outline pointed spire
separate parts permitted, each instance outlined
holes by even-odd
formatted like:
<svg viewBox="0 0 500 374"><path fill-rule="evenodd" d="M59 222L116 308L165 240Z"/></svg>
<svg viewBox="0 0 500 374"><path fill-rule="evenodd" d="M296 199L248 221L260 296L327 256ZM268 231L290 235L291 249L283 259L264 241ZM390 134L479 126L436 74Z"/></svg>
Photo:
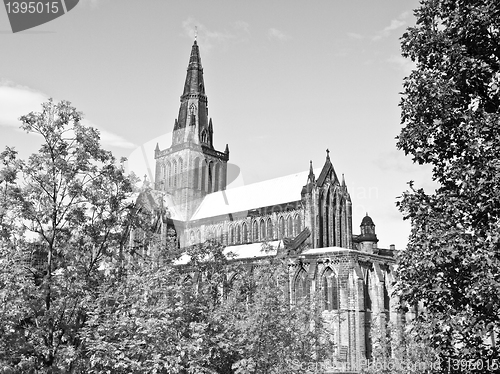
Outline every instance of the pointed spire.
<svg viewBox="0 0 500 374"><path fill-rule="evenodd" d="M309 181L314 182L315 178L314 172L313 171L313 167L312 160L310 160L310 166L309 173L308 177Z"/></svg>
<svg viewBox="0 0 500 374"><path fill-rule="evenodd" d="M155 148L155 152L159 152L160 150L158 142L157 143Z"/></svg>
<svg viewBox="0 0 500 374"><path fill-rule="evenodd" d="M344 173L342 173L342 187L344 187L345 189L346 185L345 180Z"/></svg>
<svg viewBox="0 0 500 374"><path fill-rule="evenodd" d="M225 153L226 154L228 155L229 153L229 149L228 144L226 144Z"/></svg>
<svg viewBox="0 0 500 374"><path fill-rule="evenodd" d="M327 161L330 161L330 157L329 154L330 152L328 148L326 150L327 155L326 158Z"/></svg>
<svg viewBox="0 0 500 374"><path fill-rule="evenodd" d="M209 121L209 131L212 132L213 132L212 118L210 118Z"/></svg>

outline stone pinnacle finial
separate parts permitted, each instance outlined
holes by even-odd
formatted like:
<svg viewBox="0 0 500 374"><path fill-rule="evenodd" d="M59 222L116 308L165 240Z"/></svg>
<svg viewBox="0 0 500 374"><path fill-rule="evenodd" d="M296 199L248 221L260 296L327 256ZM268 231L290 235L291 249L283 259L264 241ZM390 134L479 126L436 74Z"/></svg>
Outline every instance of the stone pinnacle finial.
<svg viewBox="0 0 500 374"><path fill-rule="evenodd" d="M198 36L197 26L195 26L195 43L197 40L197 34Z"/></svg>
<svg viewBox="0 0 500 374"><path fill-rule="evenodd" d="M329 152L330 154L330 152L328 148L326 150L327 156L327 160L330 160Z"/></svg>

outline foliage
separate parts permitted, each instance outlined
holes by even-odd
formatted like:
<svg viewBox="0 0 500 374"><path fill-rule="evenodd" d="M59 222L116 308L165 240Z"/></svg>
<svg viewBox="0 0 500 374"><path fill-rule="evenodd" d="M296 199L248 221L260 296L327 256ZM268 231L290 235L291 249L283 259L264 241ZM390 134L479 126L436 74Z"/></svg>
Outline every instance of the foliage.
<svg viewBox="0 0 500 374"><path fill-rule="evenodd" d="M110 260L113 253L119 253L125 244L131 215L130 202L132 183L110 153L100 148L98 131L80 125L81 114L67 102L54 103L50 101L43 104L43 111L21 117L22 129L29 133L41 136L43 145L25 161L17 159L15 151L8 149L2 153L2 226L0 268L0 297L2 304L0 315L0 362L19 372L37 371L51 373L75 371L76 360L82 347L79 332L85 323L87 311L93 300L95 287L102 277L103 261Z"/></svg>
<svg viewBox="0 0 500 374"><path fill-rule="evenodd" d="M398 323L389 322L386 326L385 321L383 324L377 323L372 324L371 329L371 335L373 339L373 347L372 358L363 364L361 374L427 374L434 373L436 368L440 368L443 364L429 345L417 338L418 331L412 321L404 326Z"/></svg>
<svg viewBox="0 0 500 374"><path fill-rule="evenodd" d="M223 310L225 315L229 315L228 323L234 331L234 338L232 342L236 350L238 359L233 366L236 374L267 373L305 373L304 368L317 367L317 373L321 372L321 364L330 356L333 349L332 336L323 320L318 300L319 295L311 295L290 305L288 293L288 264L277 261L269 261L258 265L250 272L243 270L234 281L228 302Z"/></svg>
<svg viewBox="0 0 500 374"><path fill-rule="evenodd" d="M158 231L159 212L149 211L134 203L133 179L127 176L111 154L100 147L98 131L80 125L81 115L67 102L54 103L50 101L43 104L43 111L21 117L23 130L42 136L42 147L26 161L18 159L15 150L8 148L0 154L0 348L0 371L14 373L132 373L205 374L302 373L304 364L319 364L331 351L331 340L314 297L290 304L287 292L288 265L280 260L261 261L249 272L219 243L212 241L180 250L171 246L176 242L161 237Z"/></svg>
<svg viewBox="0 0 500 374"><path fill-rule="evenodd" d="M402 54L416 62L416 68L404 82L404 91L401 103L403 128L398 139L398 148L413 156L414 162L433 165L433 178L440 186L431 194L410 184L411 190L404 193L398 204L406 219L411 219L412 229L407 250L402 253L399 268L400 277L399 292L403 303L424 306L418 315L419 336L429 341L444 361L459 359L473 361L491 362L498 357L498 349L492 345L490 336L499 332L500 288L500 162L498 158L500 150L500 4L497 0L423 0L415 13L418 23L402 36ZM460 368L460 373L472 370Z"/></svg>

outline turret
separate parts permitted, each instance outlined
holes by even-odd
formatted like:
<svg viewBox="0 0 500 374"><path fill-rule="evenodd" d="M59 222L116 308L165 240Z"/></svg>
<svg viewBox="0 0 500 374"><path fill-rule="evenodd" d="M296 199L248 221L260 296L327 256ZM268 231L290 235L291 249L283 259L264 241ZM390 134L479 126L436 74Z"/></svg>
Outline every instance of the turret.
<svg viewBox="0 0 500 374"><path fill-rule="evenodd" d="M360 226L361 234L355 238L359 245L359 249L364 252L370 253L374 253L374 248L375 250L377 245L378 239L375 232L375 225L371 217L367 215L363 218Z"/></svg>

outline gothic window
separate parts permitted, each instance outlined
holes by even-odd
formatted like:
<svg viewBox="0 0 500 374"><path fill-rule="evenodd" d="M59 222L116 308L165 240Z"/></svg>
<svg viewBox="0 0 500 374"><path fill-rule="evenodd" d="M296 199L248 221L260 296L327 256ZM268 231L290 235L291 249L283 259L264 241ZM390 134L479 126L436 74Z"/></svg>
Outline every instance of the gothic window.
<svg viewBox="0 0 500 374"><path fill-rule="evenodd" d="M254 221L253 224L253 240L254 242L258 241L258 225L257 221Z"/></svg>
<svg viewBox="0 0 500 374"><path fill-rule="evenodd" d="M214 192L218 191L220 187L220 170L221 166L219 162L218 161L215 165L214 178Z"/></svg>
<svg viewBox="0 0 500 374"><path fill-rule="evenodd" d="M238 244L241 243L241 226L239 225L238 224L237 229L236 241Z"/></svg>
<svg viewBox="0 0 500 374"><path fill-rule="evenodd" d="M195 189L199 189L199 183L200 185L199 176L199 163L200 159L197 157L196 156L193 166L194 166L193 173L193 186Z"/></svg>
<svg viewBox="0 0 500 374"><path fill-rule="evenodd" d="M365 310L367 311L371 311L372 307L372 303L370 293L370 273L367 269L366 273L364 285L364 302Z"/></svg>
<svg viewBox="0 0 500 374"><path fill-rule="evenodd" d="M261 236L261 240L267 239L266 238L265 223L263 219L261 219L260 224L260 229L259 231Z"/></svg>
<svg viewBox="0 0 500 374"><path fill-rule="evenodd" d="M202 143L207 143L208 137L207 138L207 133L204 129L201 134L201 139Z"/></svg>
<svg viewBox="0 0 500 374"><path fill-rule="evenodd" d="M201 239L201 234L200 230L197 230L197 243L201 243L202 242Z"/></svg>
<svg viewBox="0 0 500 374"><path fill-rule="evenodd" d="M206 187L207 171L207 166L206 161L202 161L202 165L201 182L201 188L200 186L201 191L206 191Z"/></svg>
<svg viewBox="0 0 500 374"><path fill-rule="evenodd" d="M214 163L210 161L208 164L208 187L207 192L209 193L213 191L212 189L213 185L213 175Z"/></svg>
<svg viewBox="0 0 500 374"><path fill-rule="evenodd" d="M305 270L301 269L297 275L295 279L294 286L295 298L295 302L298 303L306 300L306 299L309 295L309 283L307 278L307 274Z"/></svg>
<svg viewBox="0 0 500 374"><path fill-rule="evenodd" d="M272 240L274 238L273 231L273 227L271 218L268 218L267 223L267 238L268 240Z"/></svg>
<svg viewBox="0 0 500 374"><path fill-rule="evenodd" d="M294 233L293 232L293 221L291 216L288 216L287 221L287 232L288 236L293 237Z"/></svg>
<svg viewBox="0 0 500 374"><path fill-rule="evenodd" d="M301 231L301 219L299 214L298 213L295 217L294 221L295 221L294 229L297 236Z"/></svg>
<svg viewBox="0 0 500 374"><path fill-rule="evenodd" d="M248 241L248 230L246 222L243 222L242 226L243 238L243 243L247 243Z"/></svg>
<svg viewBox="0 0 500 374"><path fill-rule="evenodd" d="M234 244L235 236L234 228L232 225L230 228L229 243L227 244Z"/></svg>
<svg viewBox="0 0 500 374"><path fill-rule="evenodd" d="M282 239L285 237L285 224L283 216L280 216L279 221L279 238Z"/></svg>
<svg viewBox="0 0 500 374"><path fill-rule="evenodd" d="M171 183L173 187L176 187L177 185L177 175L178 171L177 162L174 160L173 159L172 166L173 172L172 179L172 183Z"/></svg>
<svg viewBox="0 0 500 374"><path fill-rule="evenodd" d="M195 236L194 231L191 231L190 234L190 240L191 244L194 244L195 242Z"/></svg>
<svg viewBox="0 0 500 374"><path fill-rule="evenodd" d="M183 174L183 159L181 158L179 158L178 163L178 175L177 180L180 186L182 186Z"/></svg>
<svg viewBox="0 0 500 374"><path fill-rule="evenodd" d="M169 162L167 160L166 167L166 176L165 174L166 182L166 183L169 188L171 185L171 166Z"/></svg>
<svg viewBox="0 0 500 374"><path fill-rule="evenodd" d="M339 305L338 288L337 278L331 269L327 268L324 272L322 278L322 286L323 298L324 310L328 310L330 311L339 309Z"/></svg>

